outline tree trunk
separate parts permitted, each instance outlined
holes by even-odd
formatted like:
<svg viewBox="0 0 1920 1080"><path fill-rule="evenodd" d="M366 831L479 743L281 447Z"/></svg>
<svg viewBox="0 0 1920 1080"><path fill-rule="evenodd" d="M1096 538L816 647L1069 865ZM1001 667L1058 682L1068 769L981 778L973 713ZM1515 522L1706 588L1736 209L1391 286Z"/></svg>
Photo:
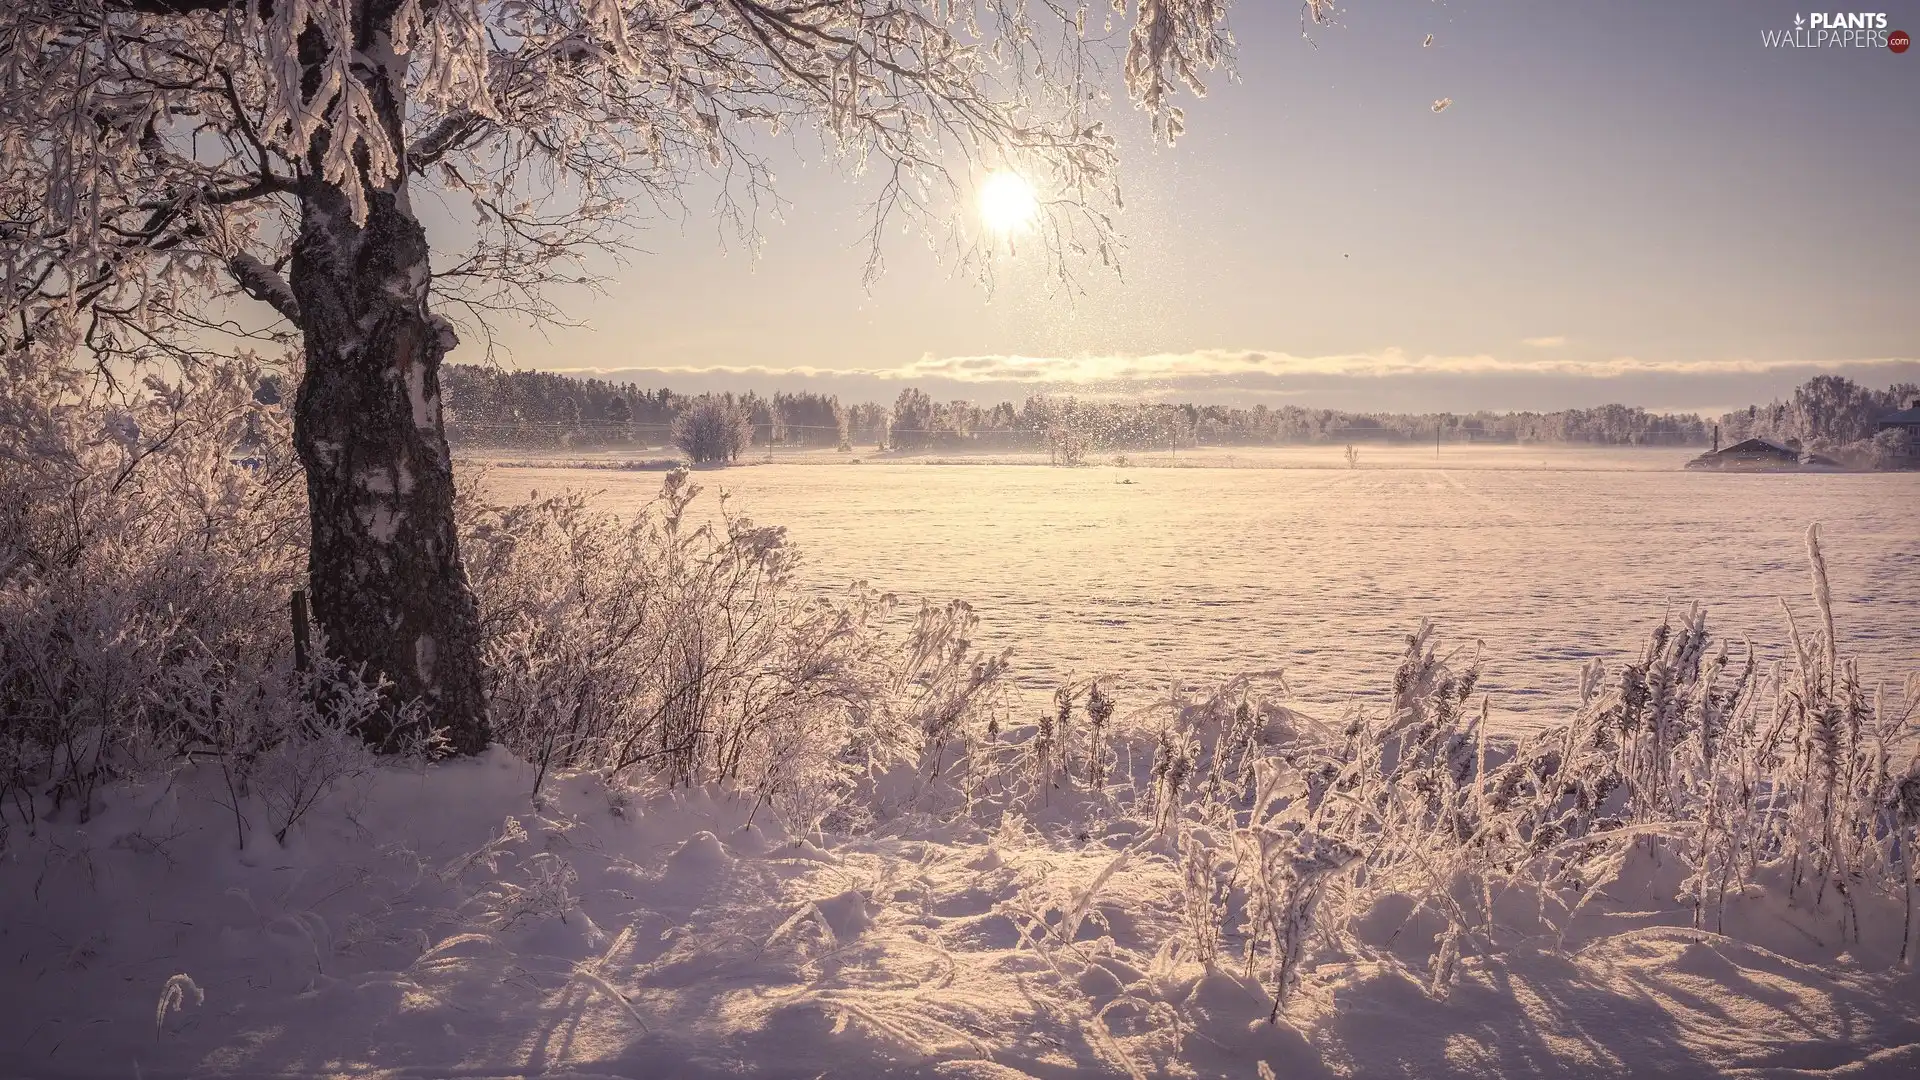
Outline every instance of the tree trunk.
<svg viewBox="0 0 1920 1080"><path fill-rule="evenodd" d="M315 620L325 630L328 655L391 680L390 706L361 733L376 747L394 748L406 704L418 701L426 724L443 729L457 753L478 753L489 739L476 607L459 554L453 509L453 479L442 419L437 368L456 342L449 325L429 312L429 251L424 230L408 206L404 166L400 176L368 188L364 225L355 223L347 193L312 170L302 183L300 231L293 248L290 282L305 342L306 367L295 405L294 439L306 471L311 522L309 574ZM404 61L363 72L395 145L402 146ZM360 48L390 53L378 3L362 25ZM324 55L324 46L302 37L303 51Z"/></svg>
<svg viewBox="0 0 1920 1080"><path fill-rule="evenodd" d="M302 232L294 250L291 284L300 308L307 363L295 410L295 442L306 468L312 532L309 563L314 615L326 632L328 654L391 680L394 706L419 698L430 724L443 727L458 752L478 752L488 740L475 603L458 553L450 459L442 425L437 367L452 342L450 330L427 311L427 249L424 232L394 193L373 193L365 227L354 226L337 191L308 198ZM391 743L395 713L391 709L363 734L377 746Z"/></svg>

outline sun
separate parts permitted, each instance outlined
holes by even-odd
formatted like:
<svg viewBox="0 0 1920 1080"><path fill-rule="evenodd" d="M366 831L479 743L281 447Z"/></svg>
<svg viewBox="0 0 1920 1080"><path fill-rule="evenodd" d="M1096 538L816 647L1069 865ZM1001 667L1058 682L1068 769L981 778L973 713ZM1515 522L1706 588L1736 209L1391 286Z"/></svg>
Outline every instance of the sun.
<svg viewBox="0 0 1920 1080"><path fill-rule="evenodd" d="M989 175L981 185L978 192L978 206L981 219L988 229L997 234L1009 234L1030 225L1038 215L1039 206L1034 187L1023 177L1009 170L997 170Z"/></svg>

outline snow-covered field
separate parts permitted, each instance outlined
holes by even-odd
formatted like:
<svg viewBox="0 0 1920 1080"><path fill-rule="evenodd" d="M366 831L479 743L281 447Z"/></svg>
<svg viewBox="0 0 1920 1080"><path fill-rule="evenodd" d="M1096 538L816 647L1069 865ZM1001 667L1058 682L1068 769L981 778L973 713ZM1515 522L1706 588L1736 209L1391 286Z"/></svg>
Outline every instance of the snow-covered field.
<svg viewBox="0 0 1920 1080"><path fill-rule="evenodd" d="M811 461L701 474L743 513L790 526L818 586L851 580L978 603L991 644L1013 644L1036 710L1060 677L1107 672L1134 723L1103 732L1084 691L1070 727L997 717L819 783L852 810L804 838L787 829L789 799L716 784L669 788L646 768L548 773L500 748L452 762L317 755L289 740L250 789L229 771L243 756L154 759L75 801L21 815L0 844L0 1077L668 1078L1465 1077L1575 1076L1906 1077L1920 1073L1920 977L1899 960L1911 925L1920 776L1906 750L1915 714L1854 685L1915 668L1920 476L1704 476L1666 470L1669 456L1570 456L1565 470L1495 456L1440 470L1377 450L1352 471L1273 455L1268 467L1051 469L1024 465ZM1530 740L1487 739L1465 667L1407 650L1402 635L1427 616L1485 644L1495 723L1512 732L1569 722L1581 658L1633 658L1592 673L1589 703L1569 725ZM1781 647L1780 595L1802 609L1802 650L1777 679L1745 674L1688 626L1638 652L1667 602L1709 601L1720 629ZM496 495L587 485L616 507L638 505L659 490L660 472L499 468ZM1232 694L1179 710L1147 707L1172 676L1196 689L1233 671L1286 665L1304 712ZM1840 642L1830 652L1809 595L1807 521L1822 521ZM309 806L285 797L330 767L343 777ZM1319 727L1351 702L1368 706L1366 725Z"/></svg>
<svg viewBox="0 0 1920 1080"><path fill-rule="evenodd" d="M1102 675L1131 702L1164 697L1173 679L1194 690L1237 673L1282 668L1303 707L1333 716L1386 690L1379 680L1423 618L1434 618L1452 643L1482 642L1496 726L1515 731L1562 717L1577 700L1577 670L1586 659L1632 653L1670 605L1706 604L1715 632L1773 649L1785 641L1780 597L1802 604L1808 582L1802 535L1810 522L1823 524L1844 645L1862 660L1864 677L1899 680L1920 655L1920 474L1722 475L1679 471L1690 449L1603 451L1501 447L1361 447L1359 469L1346 469L1340 447L1184 451L1176 458L1140 457L1133 468L1058 469L1008 464L928 464L938 458L848 461L830 452L699 475L703 485L729 492L734 511L786 527L805 555L804 575L823 588L859 579L905 596L968 600L980 613L983 644L1014 647L1015 678L1039 702L1069 675ZM634 507L658 493L659 473L502 467L489 480L501 497L584 486L609 507Z"/></svg>

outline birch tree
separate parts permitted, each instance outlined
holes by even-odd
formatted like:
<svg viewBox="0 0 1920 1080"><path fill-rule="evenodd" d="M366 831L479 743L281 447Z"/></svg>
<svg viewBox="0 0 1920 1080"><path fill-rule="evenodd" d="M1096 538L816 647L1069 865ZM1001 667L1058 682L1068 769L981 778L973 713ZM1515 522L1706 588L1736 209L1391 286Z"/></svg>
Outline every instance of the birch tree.
<svg viewBox="0 0 1920 1080"><path fill-rule="evenodd" d="M1184 124L1175 98L1226 58L1225 0L1111 0L1096 7L1057 0L9 0L0 22L0 349L39 363L91 363L107 373L157 361L183 364L234 334L280 334L304 356L294 408L296 446L308 476L312 609L338 659L385 674L396 700L418 699L461 751L478 751L488 738L474 611L456 536L437 370L465 334L485 333L489 315L553 316L545 285L577 278L581 256L619 243L617 226L675 199L704 175L718 179L722 214L748 219L773 182L760 148L786 132L817 132L821 151L870 183L873 269L883 232L904 219L971 260L980 250L951 215L984 169L1016 167L1042 191L1041 249L1051 258L1112 258L1117 146L1103 124L1111 88L1146 114L1157 136L1171 140ZM476 223L458 245L436 253L415 210L425 192L452 204ZM221 303L224 295L246 296L279 323L256 329Z"/></svg>

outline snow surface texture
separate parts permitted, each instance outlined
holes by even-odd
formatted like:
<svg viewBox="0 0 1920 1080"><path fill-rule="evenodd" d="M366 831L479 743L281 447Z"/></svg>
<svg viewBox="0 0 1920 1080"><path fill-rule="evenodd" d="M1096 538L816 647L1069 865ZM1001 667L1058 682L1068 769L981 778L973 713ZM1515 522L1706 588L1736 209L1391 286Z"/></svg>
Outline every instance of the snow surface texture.
<svg viewBox="0 0 1920 1080"><path fill-rule="evenodd" d="M1053 717L974 722L850 785L870 824L798 842L783 825L795 795L673 788L651 772L548 774L503 752L426 768L400 761L350 770L276 840L273 769L238 803L222 759L156 761L78 800L20 817L0 858L0 1077L241 1075L550 1076L1509 1076L1541 1073L1908 1076L1920 1063L1920 981L1897 959L1909 940L1920 775L1910 751L1915 688L1876 697L1875 685L1911 665L1840 662L1878 607L1842 608L1842 639L1825 600L1803 608L1784 670L1710 648L1695 611L1646 634L1652 614L1602 647L1628 663L1588 666L1576 683L1579 703L1521 742L1486 739L1479 664L1399 625L1369 655L1405 641L1399 667L1347 655L1348 693L1388 686L1355 718L1227 689L1183 708L1108 702L1083 682ZM1793 567L1778 592L1803 597L1814 539L1786 526L1759 554ZM1863 530L1897 555L1909 534L1858 505L1827 544L1838 558ZM1856 589L1838 561L1814 573L1815 598ZM1077 483L1118 470L1006 470ZM1755 638L1763 647L1786 639L1777 616Z"/></svg>
<svg viewBox="0 0 1920 1080"><path fill-rule="evenodd" d="M1227 965L1210 973L1160 948L1181 926L1179 863L1140 842L1139 825L1114 820L1083 841L1051 842L1016 824L997 831L903 819L890 834L818 845L790 840L764 812L749 826L749 804L700 790L630 802L594 776L567 776L529 806L532 769L498 750L473 761L381 769L341 788L279 847L269 840L236 852L212 776L188 772L158 785L115 788L88 826L54 825L12 853L0 877L0 1074L11 1077L232 1075L831 1077L1294 1076L1741 1075L1898 1077L1920 1066L1920 988L1913 974L1856 963L1832 940L1831 921L1758 900L1729 918L1730 937L1656 924L1677 918L1646 878L1619 887L1563 941L1517 939L1496 953L1462 956L1450 995L1438 1000L1391 955L1421 929L1405 910L1378 909L1360 931L1383 948L1383 961L1327 963L1307 971L1283 1023L1268 1025L1266 994Z"/></svg>
<svg viewBox="0 0 1920 1080"><path fill-rule="evenodd" d="M1340 445L1308 448L1183 450L1175 460L1195 465L1266 464L1272 468L1086 468L887 464L823 452L793 463L701 475L709 490L728 490L734 511L786 527L803 552L802 578L836 590L855 578L909 598L966 599L981 616L980 648L1014 647L1014 676L1037 711L1069 675L1101 676L1127 707L1166 697L1171 679L1191 690L1243 672L1284 668L1296 700L1325 716L1382 689L1372 674L1392 663L1403 635L1431 616L1453 641L1483 640L1495 730L1522 731L1564 716L1577 704L1579 667L1592 658L1621 659L1670 606L1707 603L1718 633L1769 648L1781 645L1779 597L1804 598L1806 573L1800 536L1810 521L1825 523L1838 617L1866 670L1896 677L1914 664L1920 613L1920 474L1743 476L1681 472L1690 451L1445 447L1435 469L1432 449L1359 446L1359 468L1347 469ZM598 504L627 511L657 496L657 474L514 468L494 470L487 481L502 498L574 487L599 492Z"/></svg>

